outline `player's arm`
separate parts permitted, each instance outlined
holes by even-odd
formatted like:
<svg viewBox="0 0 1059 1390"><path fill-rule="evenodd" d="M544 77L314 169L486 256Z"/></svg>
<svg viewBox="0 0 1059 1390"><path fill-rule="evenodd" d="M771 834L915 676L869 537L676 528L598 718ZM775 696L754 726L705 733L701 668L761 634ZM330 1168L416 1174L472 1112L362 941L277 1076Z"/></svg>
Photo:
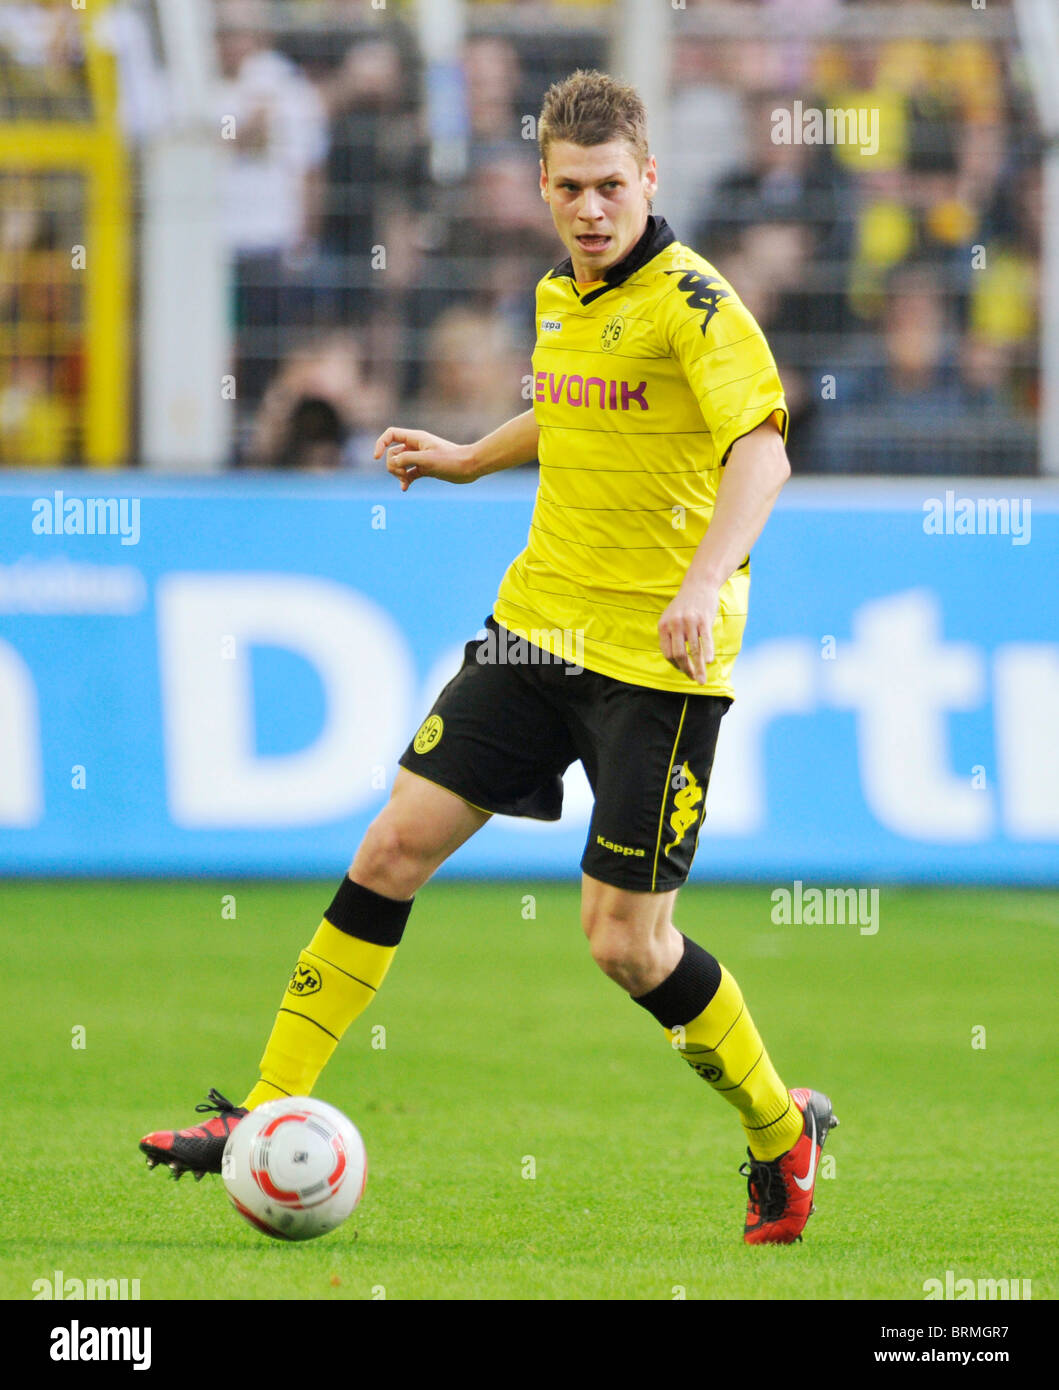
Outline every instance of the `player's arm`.
<svg viewBox="0 0 1059 1390"><path fill-rule="evenodd" d="M531 409L508 421L490 434L470 445L458 445L424 431L391 426L377 440L373 456L378 460L385 452L387 471L398 479L404 492L419 477L434 477L454 483L468 483L488 474L529 462L537 457L539 429Z"/></svg>
<svg viewBox="0 0 1059 1390"><path fill-rule="evenodd" d="M714 659L712 628L717 615L720 591L726 581L744 561L763 528L782 487L791 472L783 440L772 417L733 444L719 484L712 517L678 591L659 621L660 648L668 661L700 684L706 684L706 665Z"/></svg>

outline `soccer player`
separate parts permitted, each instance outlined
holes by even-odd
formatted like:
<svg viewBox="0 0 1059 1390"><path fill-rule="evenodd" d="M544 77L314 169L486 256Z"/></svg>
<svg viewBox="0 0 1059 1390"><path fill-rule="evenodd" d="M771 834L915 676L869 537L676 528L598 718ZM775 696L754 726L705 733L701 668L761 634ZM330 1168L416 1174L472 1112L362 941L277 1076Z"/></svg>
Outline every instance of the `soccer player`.
<svg viewBox="0 0 1059 1390"><path fill-rule="evenodd" d="M212 1090L200 1125L148 1135L139 1147L175 1173L219 1171L225 1138L248 1110L270 1099L309 1093L348 1025L365 1009L385 979L418 892L439 866L495 814L559 819L564 771L580 758L595 796L582 870L582 922L595 962L661 1026L669 1043L738 1114L747 1146L748 1201L743 1238L751 1244L797 1241L810 1215L820 1150L835 1117L825 1094L782 1084L733 977L717 959L673 925L674 906L696 850L719 726L733 698L732 671L746 621L750 552L790 471L784 445L788 414L776 366L760 329L728 283L651 211L658 178L638 93L602 73L579 71L547 91L540 120L540 188L568 256L537 285L533 407L472 445L457 445L419 429L390 426L375 447L404 492L423 476L460 484L539 458L540 480L527 546L504 575L484 639L467 642L462 668L444 689L402 756L389 802L373 822L319 927L294 967L254 1085L239 1107Z"/></svg>

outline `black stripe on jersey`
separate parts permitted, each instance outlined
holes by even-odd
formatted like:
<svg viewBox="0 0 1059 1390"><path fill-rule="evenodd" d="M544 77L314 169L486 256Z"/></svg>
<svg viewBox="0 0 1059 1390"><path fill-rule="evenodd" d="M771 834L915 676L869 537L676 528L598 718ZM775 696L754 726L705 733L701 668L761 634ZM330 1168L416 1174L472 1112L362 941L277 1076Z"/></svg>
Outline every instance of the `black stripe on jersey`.
<svg viewBox="0 0 1059 1390"><path fill-rule="evenodd" d="M574 309L564 307L564 308L555 312L562 312L565 320L581 320L592 323L599 323L599 315L578 314ZM628 323L644 323L653 327L656 322L655 317L638 316L623 311L622 317ZM621 354L615 349L608 351L608 356L628 356L628 354ZM660 358L672 354L654 354ZM563 352L576 350L564 348ZM632 355L638 357L642 355L637 353ZM575 349L579 351L590 351L588 350Z"/></svg>
<svg viewBox="0 0 1059 1390"><path fill-rule="evenodd" d="M583 510L597 512L627 512L648 515L661 514L670 515L673 506L666 506L658 508L606 507L590 507L559 503L539 493L537 501L565 510ZM704 506L697 507L690 506L685 509L692 512L704 510Z"/></svg>
<svg viewBox="0 0 1059 1390"><path fill-rule="evenodd" d="M747 374L743 377L730 379L722 383L712 384L702 394L713 394L739 382L749 380L768 371L775 371L774 365L769 363L752 373ZM739 413L743 413L755 407L749 406ZM702 396L696 398L701 401ZM774 405L774 409L780 408Z"/></svg>
<svg viewBox="0 0 1059 1390"><path fill-rule="evenodd" d="M660 649L656 646L638 646L617 643L586 635L584 639L586 647L610 648L622 651L647 653L661 657ZM715 651L714 662L724 657L738 655L739 649L722 648L718 647ZM510 606L532 614L535 612L511 600L503 600ZM589 607L601 606L618 607L624 606L592 600ZM555 591L544 590L536 586L527 585L528 588L533 588L534 592L550 593ZM631 609L628 611L655 612L661 611L657 609L648 610ZM537 613L535 626L539 628L542 620ZM730 616L745 617L746 613L734 613ZM568 597L557 592L556 596Z"/></svg>
<svg viewBox="0 0 1059 1390"><path fill-rule="evenodd" d="M656 607L644 608L602 600L592 600L592 607L603 606L619 609L623 611L652 614L660 612ZM537 593L566 598L579 598L580 596L566 593L562 591L554 591L526 583L526 587ZM509 599L505 599L505 603L508 607L522 611L534 617L539 629L541 620L536 611Z"/></svg>
<svg viewBox="0 0 1059 1390"><path fill-rule="evenodd" d="M661 610L656 606L646 608L599 599L593 599L590 606L615 608L624 611L651 614L659 614ZM583 596L560 591L548 590L542 586L530 584L520 572L524 586L532 592L557 597L579 599ZM538 612L509 598L503 601L508 607L525 612L536 619L536 626L540 627L542 621ZM715 660L721 656L737 654L726 648L716 648L715 653ZM617 645L586 636L585 640L600 645ZM635 647L626 650L654 651L654 647L650 648ZM744 610L731 616L748 616Z"/></svg>
<svg viewBox="0 0 1059 1390"><path fill-rule="evenodd" d="M673 353L657 353L639 352L627 354L620 353L616 350L609 350L607 354L608 359L618 359L628 361L673 361ZM565 345L560 349L548 343L537 342L535 346L538 353L552 351L567 355L574 354L599 356L601 348L576 348ZM577 316L566 313L567 318L588 318L591 316ZM596 323L600 321L596 315Z"/></svg>
<svg viewBox="0 0 1059 1390"><path fill-rule="evenodd" d="M680 476L691 474L701 474L714 471L719 471L723 465L719 464L704 468L681 470L635 469L590 468L574 465L562 465L551 463L545 467L557 471L586 471L629 476L640 474L648 474L658 477Z"/></svg>
<svg viewBox="0 0 1059 1390"><path fill-rule="evenodd" d="M664 551L679 550L698 550L698 544L679 546L660 545L660 544L642 546L621 544L605 545L600 545L584 542L561 536L557 533L553 533L538 525L531 522L531 529L566 543L596 550L605 549L612 549L624 551L639 550L660 550Z"/></svg>
<svg viewBox="0 0 1059 1390"><path fill-rule="evenodd" d="M667 435L678 436L692 436L709 435L713 433L708 429L684 430L667 429L657 430L606 428L583 427L564 424L541 424L538 429L543 430L603 433L615 434L634 439L639 437ZM779 409L777 405L772 409Z"/></svg>
<svg viewBox="0 0 1059 1390"><path fill-rule="evenodd" d="M707 348L690 360L690 365L721 350L733 348L758 336L754 334L749 334L741 338L729 341L727 340L716 343L712 346Z"/></svg>

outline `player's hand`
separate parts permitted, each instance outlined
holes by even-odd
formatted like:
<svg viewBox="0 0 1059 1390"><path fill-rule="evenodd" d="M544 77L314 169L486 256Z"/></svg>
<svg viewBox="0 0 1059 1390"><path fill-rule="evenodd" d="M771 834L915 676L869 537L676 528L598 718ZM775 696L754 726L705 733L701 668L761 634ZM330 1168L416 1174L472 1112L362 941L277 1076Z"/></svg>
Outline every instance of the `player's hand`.
<svg viewBox="0 0 1059 1390"><path fill-rule="evenodd" d="M704 685L707 679L707 666L714 660L713 625L718 612L719 595L716 589L703 586L687 589L683 586L662 614L658 626L661 653L670 664L698 683Z"/></svg>
<svg viewBox="0 0 1059 1390"><path fill-rule="evenodd" d="M419 477L435 477L453 483L465 483L473 480L471 447L456 444L424 431L391 426L377 439L373 456L379 460L385 452L387 471L400 481L402 493Z"/></svg>

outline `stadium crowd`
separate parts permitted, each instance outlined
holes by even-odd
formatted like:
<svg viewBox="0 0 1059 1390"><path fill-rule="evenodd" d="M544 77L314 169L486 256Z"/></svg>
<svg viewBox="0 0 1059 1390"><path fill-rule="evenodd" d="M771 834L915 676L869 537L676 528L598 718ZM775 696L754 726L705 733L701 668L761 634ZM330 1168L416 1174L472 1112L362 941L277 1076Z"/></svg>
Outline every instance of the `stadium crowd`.
<svg viewBox="0 0 1059 1390"><path fill-rule="evenodd" d="M1006 473L1035 471L1042 155L1035 117L1010 45L976 39L828 38L829 18L850 7L837 0L798 0L806 38L746 39L679 25L702 7L690 0L673 15L667 150L655 211L729 279L767 332L791 407L790 455L796 472ZM535 281L562 255L537 185L536 113L545 87L574 68L608 65L607 0L576 4L473 3L456 79L423 63L405 4L376 9L342 0L314 5L312 24L292 5L216 0L217 118L236 117L220 215L231 254L239 416L231 464L275 468L374 468L369 440L392 417L459 439L474 438L526 407ZM64 396L79 364L63 333L44 334L41 351L16 350L19 315L50 323L75 291L53 287L55 248L70 244L61 214L16 197L0 213L0 462L53 462ZM855 108L875 115L876 149L780 137L776 112ZM32 91L36 50L11 20L0 26L0 98ZM445 104L454 153L429 125L431 84ZM742 0L744 10L791 11L792 0ZM75 63L52 47L50 63Z"/></svg>

